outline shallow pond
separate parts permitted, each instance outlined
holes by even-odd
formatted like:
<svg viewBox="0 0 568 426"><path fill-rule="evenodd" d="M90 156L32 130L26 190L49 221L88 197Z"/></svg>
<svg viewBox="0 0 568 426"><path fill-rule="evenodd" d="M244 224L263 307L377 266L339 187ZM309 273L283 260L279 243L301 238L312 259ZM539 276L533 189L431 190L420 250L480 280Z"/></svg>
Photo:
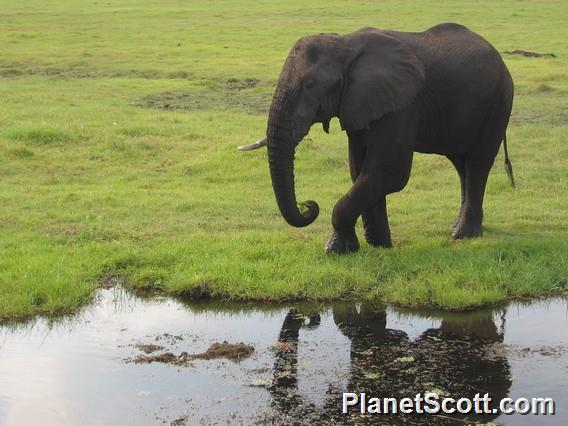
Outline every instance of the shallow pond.
<svg viewBox="0 0 568 426"><path fill-rule="evenodd" d="M403 310L377 304L359 303L272 305L208 302L194 303L166 298L140 299L118 288L101 290L97 302L71 318L39 319L29 323L0 325L0 425L43 424L279 424L377 423L384 424L466 424L470 422L506 424L568 424L568 309L566 300L541 301L528 304L515 303L501 308L462 314ZM341 393L359 390L373 396L407 397L426 390L457 397L489 392L494 399L506 397L554 397L557 414L547 418L521 415L449 418L441 416L369 417L341 415ZM208 349L213 343L245 343L226 355L234 359L218 358Z"/></svg>

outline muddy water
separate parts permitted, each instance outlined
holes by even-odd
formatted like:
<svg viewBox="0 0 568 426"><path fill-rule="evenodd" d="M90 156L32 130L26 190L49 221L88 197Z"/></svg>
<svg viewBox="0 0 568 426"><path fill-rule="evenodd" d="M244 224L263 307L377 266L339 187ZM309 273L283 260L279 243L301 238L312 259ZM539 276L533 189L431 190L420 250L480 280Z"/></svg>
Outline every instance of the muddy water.
<svg viewBox="0 0 568 426"><path fill-rule="evenodd" d="M556 401L557 415L548 418L515 415L464 419L487 424L568 424L568 312L565 299L521 304L463 314L409 311L367 303L283 306L219 303L192 303L164 298L143 300L118 289L102 290L97 303L73 317L55 320L41 319L25 324L0 325L0 425L47 424L283 424L374 423L387 424L464 424L463 418L425 417L341 417L340 392L358 390L374 396L408 397L429 390L456 397L488 392L494 397L553 397ZM202 359L193 355L205 353L212 344L226 341L254 346L254 353L238 355L235 359ZM149 362L154 356L166 353L173 363Z"/></svg>

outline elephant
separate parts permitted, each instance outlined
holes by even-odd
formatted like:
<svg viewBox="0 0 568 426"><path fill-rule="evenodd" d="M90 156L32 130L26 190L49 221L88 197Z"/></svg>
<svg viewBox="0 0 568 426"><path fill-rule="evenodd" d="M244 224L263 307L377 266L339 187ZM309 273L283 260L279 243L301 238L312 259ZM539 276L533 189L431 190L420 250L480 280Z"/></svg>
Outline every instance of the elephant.
<svg viewBox="0 0 568 426"><path fill-rule="evenodd" d="M400 191L405 187L409 179L414 152L438 154L447 157L456 169L461 182L461 207L451 235L455 239L482 237L483 201L487 178L503 141L505 166L510 182L514 186L513 172L507 151L506 132L512 108L514 89L512 78L498 51L482 37L459 24L443 23L422 32L401 32L371 28L364 28L348 34L325 33L303 37L296 42L285 60L269 109L266 137L256 143L238 148L246 151L267 145L270 174L277 204L285 221L296 228L312 224L319 214L319 205L312 199L298 205L295 192L294 163L296 147L315 123L321 123L325 132L329 134L329 121L336 116L348 137L349 165L353 186L334 206L332 217L333 234L325 247L326 252L340 254L357 251L360 247L354 226L362 216L365 240L373 247L393 247L387 214L386 195Z"/></svg>

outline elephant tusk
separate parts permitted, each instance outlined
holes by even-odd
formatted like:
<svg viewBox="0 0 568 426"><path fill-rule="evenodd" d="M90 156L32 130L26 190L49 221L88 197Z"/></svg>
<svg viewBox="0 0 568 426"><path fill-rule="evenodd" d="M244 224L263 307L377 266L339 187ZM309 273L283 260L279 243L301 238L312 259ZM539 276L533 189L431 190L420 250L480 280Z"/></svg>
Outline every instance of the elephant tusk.
<svg viewBox="0 0 568 426"><path fill-rule="evenodd" d="M264 139L259 140L256 142L248 145L240 146L237 149L240 151L245 151L254 150L262 147L266 145L267 143L267 138L262 138Z"/></svg>

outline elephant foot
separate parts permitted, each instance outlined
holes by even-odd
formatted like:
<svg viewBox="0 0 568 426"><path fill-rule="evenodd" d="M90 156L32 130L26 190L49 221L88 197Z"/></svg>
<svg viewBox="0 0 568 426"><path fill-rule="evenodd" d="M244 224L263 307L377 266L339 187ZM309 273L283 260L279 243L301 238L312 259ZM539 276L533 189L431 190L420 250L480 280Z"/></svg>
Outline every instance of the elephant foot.
<svg viewBox="0 0 568 426"><path fill-rule="evenodd" d="M452 234L452 239L458 239L473 238L482 237L483 233L481 224L465 223L460 221L456 225Z"/></svg>
<svg viewBox="0 0 568 426"><path fill-rule="evenodd" d="M452 230L455 230L457 227L460 221L460 217L456 218L452 223Z"/></svg>
<svg viewBox="0 0 568 426"><path fill-rule="evenodd" d="M337 232L334 232L332 236L325 246L325 252L332 254L345 254L358 251L360 247L359 242L356 235L354 234L348 238L341 237Z"/></svg>
<svg viewBox="0 0 568 426"><path fill-rule="evenodd" d="M379 236L370 234L365 234L365 238L368 244L373 247L392 248L392 241L390 235L383 236Z"/></svg>

